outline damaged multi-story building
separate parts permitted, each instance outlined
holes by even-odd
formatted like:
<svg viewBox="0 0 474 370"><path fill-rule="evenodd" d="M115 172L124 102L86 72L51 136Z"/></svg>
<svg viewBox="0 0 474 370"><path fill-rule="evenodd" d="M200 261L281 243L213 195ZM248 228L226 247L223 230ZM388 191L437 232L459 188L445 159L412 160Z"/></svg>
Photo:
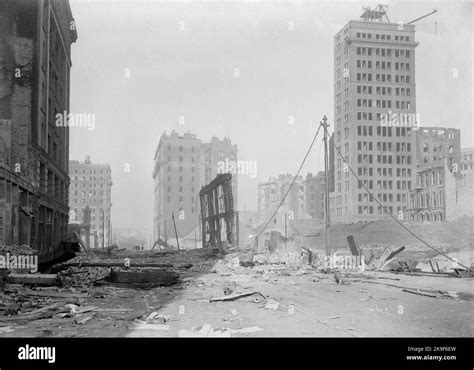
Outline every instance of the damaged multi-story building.
<svg viewBox="0 0 474 370"><path fill-rule="evenodd" d="M294 179L294 176L290 174L281 174L277 177L271 177L266 181L258 184L258 210L261 215L269 216L275 211L282 201L288 191L288 193L281 206L279 209L279 213L286 214L290 220L293 219L307 218L305 203L305 190L303 182L304 180L301 174ZM293 186L293 180L295 180Z"/></svg>
<svg viewBox="0 0 474 370"><path fill-rule="evenodd" d="M474 203L474 172L470 171L462 174L453 170L448 157L434 164L430 165L420 165L417 174L417 179L415 187L409 193L408 221L414 223L421 222L444 221L451 221L463 216L474 216L474 209L472 206Z"/></svg>
<svg viewBox="0 0 474 370"><path fill-rule="evenodd" d="M199 218L199 192L202 186L209 184L218 174L231 173L234 202L234 209L237 209L237 188L238 180L237 145L233 145L229 138L220 139L213 137L210 142L204 143L194 134L188 132L181 135L175 131L168 134L164 132L161 137L154 156L155 165L152 175L154 182L154 241L172 238L176 236L173 223L173 215L178 238L184 237L196 229L200 231Z"/></svg>
<svg viewBox="0 0 474 370"><path fill-rule="evenodd" d="M460 173L461 171L462 164L461 155L461 131L458 129L438 127L421 127L419 130L415 131L416 140L417 166L426 167L443 165L445 158L447 161L448 168L451 172Z"/></svg>
<svg viewBox="0 0 474 370"><path fill-rule="evenodd" d="M68 221L68 184L69 131L67 126L57 127L55 123L57 113L69 112L69 93L71 61L71 45L78 37L68 0L40 0L36 1L18 0L0 1L0 245L27 244L37 251L40 264L50 261L65 253Z"/></svg>
<svg viewBox="0 0 474 370"><path fill-rule="evenodd" d="M325 173L320 171L319 173L313 176L313 173L308 173L303 182L305 193L305 208L307 213L313 218L323 220L325 219L325 198L326 186Z"/></svg>

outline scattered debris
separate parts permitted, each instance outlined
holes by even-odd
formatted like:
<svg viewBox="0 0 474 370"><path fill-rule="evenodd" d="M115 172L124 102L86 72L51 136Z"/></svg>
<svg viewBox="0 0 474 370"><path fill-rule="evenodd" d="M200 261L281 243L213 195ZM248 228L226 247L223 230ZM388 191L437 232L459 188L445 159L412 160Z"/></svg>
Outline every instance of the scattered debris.
<svg viewBox="0 0 474 370"><path fill-rule="evenodd" d="M280 303L274 300L267 300L267 301L264 308L267 309L274 310L278 310Z"/></svg>
<svg viewBox="0 0 474 370"><path fill-rule="evenodd" d="M181 329L178 333L178 337L231 337L231 330L227 329L219 330L215 330L208 324L206 324L200 328L193 327L191 330Z"/></svg>
<svg viewBox="0 0 474 370"><path fill-rule="evenodd" d="M259 327L255 326L251 327L250 327L239 329L230 329L230 331L232 334L237 333L243 334L259 332L263 331L263 329Z"/></svg>

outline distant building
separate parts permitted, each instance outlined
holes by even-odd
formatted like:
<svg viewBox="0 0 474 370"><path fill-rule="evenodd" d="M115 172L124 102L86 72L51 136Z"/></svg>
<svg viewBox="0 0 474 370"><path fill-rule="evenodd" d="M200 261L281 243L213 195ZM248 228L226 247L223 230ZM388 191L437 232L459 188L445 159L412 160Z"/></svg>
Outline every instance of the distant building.
<svg viewBox="0 0 474 370"><path fill-rule="evenodd" d="M334 191L331 195L331 222L347 222L370 221L388 217L381 206L371 199L362 185L368 188L377 198L383 201L386 210L394 216L404 212L408 206L407 193L415 179L416 164L415 151L415 136L412 132L420 125L416 113L415 50L419 43L415 41L415 25L404 24L402 28L396 23L390 23L382 6L376 10L366 9L359 20L350 20L334 37L334 143L339 149L343 158L334 149ZM344 159L360 177L360 182L344 167Z"/></svg>
<svg viewBox="0 0 474 370"><path fill-rule="evenodd" d="M294 176L290 174L281 174L276 178L272 177L267 181L258 184L258 211L262 214L269 215L275 211L290 187L293 180ZM302 176L298 176L293 186L292 186L279 211L281 213L286 213L290 219L296 219L306 217L305 206L305 191Z"/></svg>
<svg viewBox="0 0 474 370"><path fill-rule="evenodd" d="M416 185L409 193L408 221L414 223L420 222L441 221L451 221L463 216L474 216L474 173L470 172L460 177L459 175L450 171L447 158L440 164L421 167L417 170Z"/></svg>
<svg viewBox="0 0 474 370"><path fill-rule="evenodd" d="M237 166L237 145L233 145L229 138L220 139L213 137L209 143L203 143L195 134L187 133L181 135L173 131L169 134L163 133L161 137L154 156L155 165L152 175L154 182L154 222L153 237L155 242L160 238L164 240L166 234L169 244L175 244L174 239L176 235L172 221L172 217L174 213L178 237L183 238L196 229L200 230L199 219L200 215L199 192L202 186L209 184L217 174L231 172L233 179L232 183L234 204L234 209L237 210L238 175Z"/></svg>
<svg viewBox="0 0 474 370"><path fill-rule="evenodd" d="M467 149L462 149L461 154L462 159L461 160L461 170L464 172L469 172L474 171L474 148L465 148Z"/></svg>
<svg viewBox="0 0 474 370"><path fill-rule="evenodd" d="M66 247L64 241L67 237L68 215L68 189L69 127L55 125L57 113L69 112L70 71L71 65L71 46L77 38L69 1L49 0L30 1L0 1L0 245L14 245L27 244L37 251L39 263L49 262L63 255Z"/></svg>
<svg viewBox="0 0 474 370"><path fill-rule="evenodd" d="M326 190L325 173L320 171L315 177L310 172L303 181L303 185L305 190L305 209L308 214L313 218L324 220L325 218L325 194Z"/></svg>
<svg viewBox="0 0 474 370"><path fill-rule="evenodd" d="M237 194L238 196L238 175L239 169L237 157L237 145L233 145L228 137L220 141L217 137L213 137L209 143L202 143L201 147L202 153L202 159L204 162L204 180L201 184L208 184L215 178L218 173L225 173L230 172L232 175L232 188L234 204L234 210L238 209Z"/></svg>
<svg viewBox="0 0 474 370"><path fill-rule="evenodd" d="M454 172L460 173L462 161L461 158L461 134L459 129L444 128L436 127L421 127L419 130L415 131L416 142L417 164L425 168L432 166L443 165L446 158L449 171L458 170Z"/></svg>
<svg viewBox="0 0 474 370"><path fill-rule="evenodd" d="M194 134L188 133L181 135L174 131L168 135L164 132L160 139L154 158L155 164L153 173L154 185L154 237L157 241L159 236L164 240L166 235L168 239L176 237L171 215L174 215L178 237L184 237L198 226L199 207L198 195L202 181L201 154L201 141ZM169 240L171 244L174 240Z"/></svg>
<svg viewBox="0 0 474 370"><path fill-rule="evenodd" d="M91 238L88 242L91 247L98 248L107 247L112 244L111 211L112 204L111 199L111 192L112 182L110 165L106 164L96 164L92 163L89 156L82 162L73 159L69 163L69 172L71 181L69 189L70 209L70 223L84 223L86 220L86 208L90 210Z"/></svg>

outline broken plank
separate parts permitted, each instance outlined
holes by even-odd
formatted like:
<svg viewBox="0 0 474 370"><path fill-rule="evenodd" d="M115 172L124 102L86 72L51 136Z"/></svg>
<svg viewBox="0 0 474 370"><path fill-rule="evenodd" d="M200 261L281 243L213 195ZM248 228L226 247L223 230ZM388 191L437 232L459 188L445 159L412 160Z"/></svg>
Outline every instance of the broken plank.
<svg viewBox="0 0 474 370"><path fill-rule="evenodd" d="M396 250L390 254L387 258L387 260L391 260L398 254L405 250L405 248L403 245L402 247L397 250Z"/></svg>
<svg viewBox="0 0 474 370"><path fill-rule="evenodd" d="M441 295L437 295L426 293L419 291L417 291L409 289L402 289L402 291L407 292L413 294L424 296L426 296L434 298L443 298L443 296Z"/></svg>
<svg viewBox="0 0 474 370"><path fill-rule="evenodd" d="M31 313L22 315L17 315L4 317L0 317L0 322L24 321L30 321L49 318L59 313L62 313L69 312L69 309L65 308L66 309L58 309L60 310L52 309L44 312L40 312L32 314Z"/></svg>
<svg viewBox="0 0 474 370"><path fill-rule="evenodd" d="M354 256L358 256L361 254L360 251L355 242L353 235L349 235L346 239L347 239L351 253Z"/></svg>
<svg viewBox="0 0 474 370"><path fill-rule="evenodd" d="M36 296L45 297L69 298L71 299L84 298L88 296L88 293L75 293L47 291L38 291L26 289L27 290L22 290L18 292L18 295Z"/></svg>
<svg viewBox="0 0 474 370"><path fill-rule="evenodd" d="M238 294L234 294L221 297L213 298L209 300L210 302L227 301L231 301L246 297L257 294L263 296L261 297L265 298L262 293L255 291L251 292L250 292Z"/></svg>
<svg viewBox="0 0 474 370"><path fill-rule="evenodd" d="M9 283L20 284L31 284L42 285L46 286L59 285L60 280L56 274L24 274L12 273L8 275L7 280Z"/></svg>
<svg viewBox="0 0 474 370"><path fill-rule="evenodd" d="M121 262L77 262L65 263L60 266L63 267L142 267L169 268L174 266L168 263L139 263L129 262L131 263L126 265L123 261Z"/></svg>

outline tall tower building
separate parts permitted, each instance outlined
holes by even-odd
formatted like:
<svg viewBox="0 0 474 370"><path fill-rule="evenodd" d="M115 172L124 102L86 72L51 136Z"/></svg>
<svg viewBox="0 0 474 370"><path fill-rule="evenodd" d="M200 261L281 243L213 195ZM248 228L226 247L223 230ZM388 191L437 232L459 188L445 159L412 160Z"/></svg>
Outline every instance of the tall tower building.
<svg viewBox="0 0 474 370"><path fill-rule="evenodd" d="M201 142L194 134L188 133L181 135L174 131L170 134L162 133L154 158L155 164L152 176L154 180L154 240L164 239L165 234L169 240L176 236L171 216L174 215L178 237L184 237L198 226L198 199L201 182L201 170L199 165L201 160Z"/></svg>
<svg viewBox="0 0 474 370"><path fill-rule="evenodd" d="M419 124L416 113L415 69L415 49L418 44L415 40L415 25L389 22L383 7L379 6L374 10L366 9L359 20L351 20L334 36L334 121L334 142L345 160L358 175L363 183L384 205L387 211L400 218L406 219L406 211L408 204L408 191L414 186L416 163L416 142L414 132ZM332 222L349 222L368 221L388 217L352 175L336 150L334 148L334 191L331 195L331 210Z"/></svg>
<svg viewBox="0 0 474 370"><path fill-rule="evenodd" d="M73 160L69 162L69 172L71 181L69 189L70 213L70 223L85 223L87 218L86 216L87 208L90 213L90 241L86 240L86 244L96 248L109 247L112 243L111 212L112 203L111 200L111 192L112 182L110 165L106 164L96 164L92 163L88 155L84 162Z"/></svg>

